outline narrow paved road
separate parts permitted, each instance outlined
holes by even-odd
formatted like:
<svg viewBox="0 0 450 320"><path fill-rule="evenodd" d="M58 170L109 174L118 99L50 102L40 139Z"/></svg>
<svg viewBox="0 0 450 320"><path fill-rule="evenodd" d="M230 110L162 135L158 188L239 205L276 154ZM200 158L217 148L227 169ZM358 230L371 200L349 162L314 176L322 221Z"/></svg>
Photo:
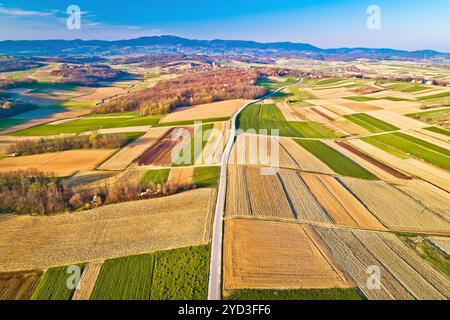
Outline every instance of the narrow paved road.
<svg viewBox="0 0 450 320"><path fill-rule="evenodd" d="M282 87L263 97L252 101L242 106L234 115L232 119L230 135L222 157L221 163L220 180L218 191L213 227L209 279L208 296L208 300L220 300L221 296L222 266L223 230L223 219L226 195L227 169L228 163L232 148L234 144L236 136L236 121L239 114L248 106L254 103L261 101L270 97L276 93L289 87L299 84L304 79L301 79L294 84Z"/></svg>

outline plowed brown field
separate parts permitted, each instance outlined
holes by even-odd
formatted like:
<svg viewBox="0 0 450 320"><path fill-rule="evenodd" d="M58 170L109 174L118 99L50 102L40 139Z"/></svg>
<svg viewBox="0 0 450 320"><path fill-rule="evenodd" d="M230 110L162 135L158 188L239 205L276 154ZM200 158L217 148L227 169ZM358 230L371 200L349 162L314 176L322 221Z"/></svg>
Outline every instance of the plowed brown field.
<svg viewBox="0 0 450 320"><path fill-rule="evenodd" d="M149 148L144 152L134 161L137 165L142 166L148 165L161 167L168 166L173 162L172 153L178 154L190 140L186 138L184 139L172 139L172 135L176 134L176 130L181 129L187 130L192 137L194 131L192 127L185 128L171 128L162 136Z"/></svg>
<svg viewBox="0 0 450 320"><path fill-rule="evenodd" d="M27 300L31 298L31 296L37 287L39 280L43 273L42 271L26 271L22 272L0 273L0 300Z"/></svg>
<svg viewBox="0 0 450 320"><path fill-rule="evenodd" d="M152 146L157 141L167 132L168 128L151 128L147 133L139 138L135 141L126 146L116 154L110 159L101 165L99 169L104 170L123 170L130 165L130 163L143 153L146 150Z"/></svg>

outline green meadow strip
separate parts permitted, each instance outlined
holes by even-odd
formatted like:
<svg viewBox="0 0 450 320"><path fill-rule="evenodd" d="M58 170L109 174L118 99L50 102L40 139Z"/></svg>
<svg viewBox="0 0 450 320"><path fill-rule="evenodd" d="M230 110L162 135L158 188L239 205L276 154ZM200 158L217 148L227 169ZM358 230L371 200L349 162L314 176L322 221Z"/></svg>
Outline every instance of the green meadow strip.
<svg viewBox="0 0 450 320"><path fill-rule="evenodd" d="M379 140L380 139L376 139L376 137L364 137L359 139L374 146L384 151L401 159L407 159L409 158L408 154L404 152L397 149L391 145Z"/></svg>
<svg viewBox="0 0 450 320"><path fill-rule="evenodd" d="M105 261L102 266L90 298L93 300L147 300L150 298L150 293L152 285L153 273L156 258L156 254L147 254L143 255L132 256Z"/></svg>
<svg viewBox="0 0 450 320"><path fill-rule="evenodd" d="M25 119L13 118L2 118L4 119L0 119L0 130L9 128L23 123L29 121Z"/></svg>
<svg viewBox="0 0 450 320"><path fill-rule="evenodd" d="M351 288L347 289L339 288L331 288L329 289L310 289L288 290L271 290L267 289L263 290L254 289L236 290L232 292L229 296L225 297L225 300L364 300L366 299L363 294L356 289Z"/></svg>
<svg viewBox="0 0 450 320"><path fill-rule="evenodd" d="M208 141L209 137L211 133L211 128L212 130L214 126L213 122L208 124L203 124L197 127L197 130L194 131L194 135L191 140L185 148L181 150L176 162L171 165L177 167L182 166L187 166L194 165L197 159L201 154L201 153ZM182 162L185 157L185 152L190 152L190 163L177 163ZM198 143L196 142L201 142L201 148L196 147ZM201 130L198 129L201 127Z"/></svg>
<svg viewBox="0 0 450 320"><path fill-rule="evenodd" d="M309 122L290 122L286 121L282 113L275 104L262 105L258 104L247 106L239 116L237 122L238 128L244 131L251 130L255 130L258 132L263 129L267 130L267 134L271 134L271 130L278 129L280 136L304 138L334 138L335 134L328 129L317 123Z"/></svg>
<svg viewBox="0 0 450 320"><path fill-rule="evenodd" d="M447 156L450 157L450 150L436 145L426 141L420 139L400 132L393 133L393 134L398 137L412 142L418 145L436 152Z"/></svg>
<svg viewBox="0 0 450 320"><path fill-rule="evenodd" d="M12 133L11 136L42 136L66 134L75 134L102 129L122 128L126 127L151 126L155 125L161 118L161 116L131 117L107 117L94 116L92 117L87 117L73 120L55 125L47 124L34 127L24 130Z"/></svg>
<svg viewBox="0 0 450 320"><path fill-rule="evenodd" d="M340 175L364 179L371 180L377 180L377 177L351 160L334 149L325 144L320 141L312 140L295 140L299 145L307 150L314 155L334 171Z"/></svg>
<svg viewBox="0 0 450 320"><path fill-rule="evenodd" d="M164 184L167 182L170 171L170 169L160 169L158 170L151 170L147 171L141 179L140 184L145 186L151 184L157 185L158 184Z"/></svg>
<svg viewBox="0 0 450 320"><path fill-rule="evenodd" d="M373 133L379 133L383 132L399 130L397 127L364 113L359 114L345 115L344 117L349 120L362 127Z"/></svg>
<svg viewBox="0 0 450 320"><path fill-rule="evenodd" d="M76 275L73 270L70 270L68 266L64 266L66 267L61 267L48 269L42 277L37 288L36 289L31 298L33 300L70 300L72 297L75 289L69 289L68 284L76 284L71 282L70 277ZM73 267L78 267L80 271L79 277L82 273L83 265L77 265Z"/></svg>
<svg viewBox="0 0 450 320"><path fill-rule="evenodd" d="M198 188L216 188L219 182L220 171L220 167L218 166L209 166L207 167L197 167L194 169L193 182L197 187Z"/></svg>
<svg viewBox="0 0 450 320"><path fill-rule="evenodd" d="M103 264L90 300L199 300L207 298L210 251L209 244L200 246L184 248L116 259L108 260Z"/></svg>
<svg viewBox="0 0 450 320"><path fill-rule="evenodd" d="M388 145L405 153L424 160L430 163L447 170L450 170L450 150L443 148L413 137L397 132L371 137L375 140Z"/></svg>
<svg viewBox="0 0 450 320"><path fill-rule="evenodd" d="M436 133L448 136L450 136L450 131L442 128L436 127L429 127L424 129L435 133Z"/></svg>

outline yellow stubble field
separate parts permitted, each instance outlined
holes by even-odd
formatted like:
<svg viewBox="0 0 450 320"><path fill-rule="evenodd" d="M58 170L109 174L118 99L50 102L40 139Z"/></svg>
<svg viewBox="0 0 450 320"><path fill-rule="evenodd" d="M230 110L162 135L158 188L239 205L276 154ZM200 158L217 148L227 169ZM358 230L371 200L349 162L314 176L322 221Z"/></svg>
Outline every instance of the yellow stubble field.
<svg viewBox="0 0 450 320"><path fill-rule="evenodd" d="M224 275L224 287L225 291L236 289L300 289L313 288L350 287L351 283L346 278L334 265L322 247L322 243L309 235L313 232L308 226L304 225L265 221L241 219L226 220L225 229Z"/></svg>

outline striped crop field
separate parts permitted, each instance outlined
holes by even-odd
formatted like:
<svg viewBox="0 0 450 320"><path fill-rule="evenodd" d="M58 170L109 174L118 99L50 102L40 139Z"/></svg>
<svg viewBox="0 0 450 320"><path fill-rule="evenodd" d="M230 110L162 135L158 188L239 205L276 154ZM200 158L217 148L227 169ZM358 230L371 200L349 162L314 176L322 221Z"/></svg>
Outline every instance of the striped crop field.
<svg viewBox="0 0 450 320"><path fill-rule="evenodd" d="M373 133L377 133L400 130L399 128L376 118L367 114L359 113L360 114L345 115L344 117L358 125L364 128Z"/></svg>
<svg viewBox="0 0 450 320"><path fill-rule="evenodd" d="M311 153L318 158L335 172L341 175L371 180L376 180L377 178L371 173L337 151L323 143L319 141L309 140L295 140L299 145Z"/></svg>

